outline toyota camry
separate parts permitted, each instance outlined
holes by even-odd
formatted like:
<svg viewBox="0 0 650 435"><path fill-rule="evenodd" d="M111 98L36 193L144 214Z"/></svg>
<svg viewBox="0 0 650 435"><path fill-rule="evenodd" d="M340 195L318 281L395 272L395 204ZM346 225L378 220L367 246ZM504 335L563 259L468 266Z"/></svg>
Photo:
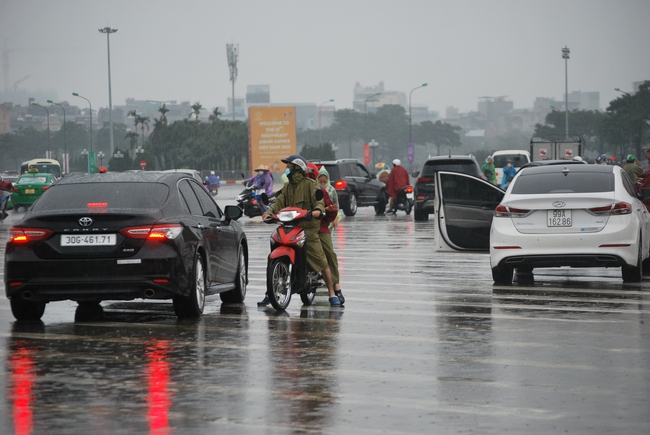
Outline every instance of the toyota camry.
<svg viewBox="0 0 650 435"><path fill-rule="evenodd" d="M6 250L4 280L13 315L19 320L41 319L47 302L63 300L78 301L77 319L100 309L100 302L106 300L171 299L178 317L199 317L203 312L206 295L219 293L224 302L243 303L248 279L248 248L246 236L236 220L242 215L237 206L226 206L224 212L201 185L190 176L182 173L153 173L142 172L94 174L65 177L48 189L17 225L11 228Z"/></svg>

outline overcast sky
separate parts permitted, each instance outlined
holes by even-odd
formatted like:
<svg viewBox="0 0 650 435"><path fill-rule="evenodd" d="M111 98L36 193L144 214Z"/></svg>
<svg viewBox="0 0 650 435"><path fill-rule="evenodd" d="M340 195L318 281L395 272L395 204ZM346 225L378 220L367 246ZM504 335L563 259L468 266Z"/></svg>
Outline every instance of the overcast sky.
<svg viewBox="0 0 650 435"><path fill-rule="evenodd" d="M126 98L199 102L205 107L226 106L231 91L225 44L238 43L240 53L235 96L244 98L247 85L268 84L271 88L271 103L309 102L319 104L332 98L337 109L351 108L355 83L369 87L383 81L387 90L408 92L426 81L429 85L412 93L412 105L426 104L444 117L447 106L454 106L463 112L476 110L480 96L508 96L516 108L531 108L536 96L564 99L565 63L560 50L566 45L571 51L568 67L569 91L600 91L601 110L619 95L614 88L630 92L633 81L650 79L650 0L325 0L321 1L255 0L221 1L213 0L0 0L0 46L8 56L8 84L30 75L18 85L21 90L55 90L59 100L82 106L84 102L70 95L74 91L90 99L94 109L108 106L107 38L97 30L107 26L118 29L110 38L113 105L123 104ZM0 86L4 86L5 69L2 65Z"/></svg>

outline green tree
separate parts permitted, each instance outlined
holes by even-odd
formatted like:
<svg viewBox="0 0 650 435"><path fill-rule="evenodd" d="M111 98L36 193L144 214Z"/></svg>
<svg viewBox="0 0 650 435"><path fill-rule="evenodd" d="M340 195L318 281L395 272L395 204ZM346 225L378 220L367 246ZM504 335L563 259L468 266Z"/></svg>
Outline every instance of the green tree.
<svg viewBox="0 0 650 435"><path fill-rule="evenodd" d="M202 108L202 105L198 102L197 102L191 106L192 111L190 115L191 118L192 113L194 116L196 121L199 121L200 119L200 112Z"/></svg>
<svg viewBox="0 0 650 435"><path fill-rule="evenodd" d="M130 131L126 133L124 137L129 141L130 151L129 156L132 158L134 154L134 149L139 137L138 133L133 131Z"/></svg>
<svg viewBox="0 0 650 435"><path fill-rule="evenodd" d="M166 115L169 111L170 110L166 108L166 103L162 103L164 104L157 110L161 113L161 118L160 116L159 121L166 125L168 124L168 121Z"/></svg>
<svg viewBox="0 0 650 435"><path fill-rule="evenodd" d="M348 144L349 152L349 157L353 158L352 146L352 142L362 138L363 130L363 114L360 113L351 109L342 109L344 110L339 110L334 113L334 121L331 127L332 134L337 142L344 142Z"/></svg>
<svg viewBox="0 0 650 435"><path fill-rule="evenodd" d="M460 146L462 142L457 132L462 128L441 121L437 121L434 123L430 121L425 121L414 126L414 142L422 144L434 144L437 148L437 155L441 155L441 148L446 149Z"/></svg>
<svg viewBox="0 0 650 435"><path fill-rule="evenodd" d="M144 141L145 135L144 137L145 126L148 132L149 130L149 117L145 116L141 116L139 115L137 116L138 120L138 124L140 124L142 135L142 147L144 150Z"/></svg>
<svg viewBox="0 0 650 435"><path fill-rule="evenodd" d="M577 135L583 138L585 148L599 151L603 146L600 138L599 129L605 115L601 112L588 110L574 110L569 112L569 134L574 136ZM544 125L536 123L534 135L540 137L548 139L559 138L564 138L566 134L566 113L554 110L547 115Z"/></svg>
<svg viewBox="0 0 650 435"><path fill-rule="evenodd" d="M313 146L307 145L303 146L300 152L303 157L310 160L332 160L336 159L334 149L333 151L332 146L329 142L327 143L321 144Z"/></svg>

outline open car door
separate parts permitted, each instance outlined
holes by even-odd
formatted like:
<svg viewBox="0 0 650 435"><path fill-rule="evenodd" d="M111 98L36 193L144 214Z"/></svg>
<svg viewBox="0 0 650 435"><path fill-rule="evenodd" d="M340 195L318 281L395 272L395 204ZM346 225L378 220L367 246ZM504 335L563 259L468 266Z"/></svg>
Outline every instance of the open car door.
<svg viewBox="0 0 650 435"><path fill-rule="evenodd" d="M480 251L489 252L489 242L490 230L494 211L503 199L505 192L498 187L486 181L467 174L447 172L437 172L435 176L435 204L434 208L435 230L435 251Z"/></svg>

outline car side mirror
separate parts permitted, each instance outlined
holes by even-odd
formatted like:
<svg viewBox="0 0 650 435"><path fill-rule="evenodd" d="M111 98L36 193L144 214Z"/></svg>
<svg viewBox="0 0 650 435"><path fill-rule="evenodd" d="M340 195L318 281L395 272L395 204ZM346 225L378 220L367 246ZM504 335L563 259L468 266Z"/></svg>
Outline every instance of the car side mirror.
<svg viewBox="0 0 650 435"><path fill-rule="evenodd" d="M243 210L239 207L235 205L227 205L225 208L224 212L226 219L227 222L231 220L238 220L243 214Z"/></svg>
<svg viewBox="0 0 650 435"><path fill-rule="evenodd" d="M414 170L411 175L413 178L417 178L419 176L420 172L419 170Z"/></svg>
<svg viewBox="0 0 650 435"><path fill-rule="evenodd" d="M324 196L323 191L319 188L318 188L315 193L315 197L317 201L319 201L323 200Z"/></svg>

